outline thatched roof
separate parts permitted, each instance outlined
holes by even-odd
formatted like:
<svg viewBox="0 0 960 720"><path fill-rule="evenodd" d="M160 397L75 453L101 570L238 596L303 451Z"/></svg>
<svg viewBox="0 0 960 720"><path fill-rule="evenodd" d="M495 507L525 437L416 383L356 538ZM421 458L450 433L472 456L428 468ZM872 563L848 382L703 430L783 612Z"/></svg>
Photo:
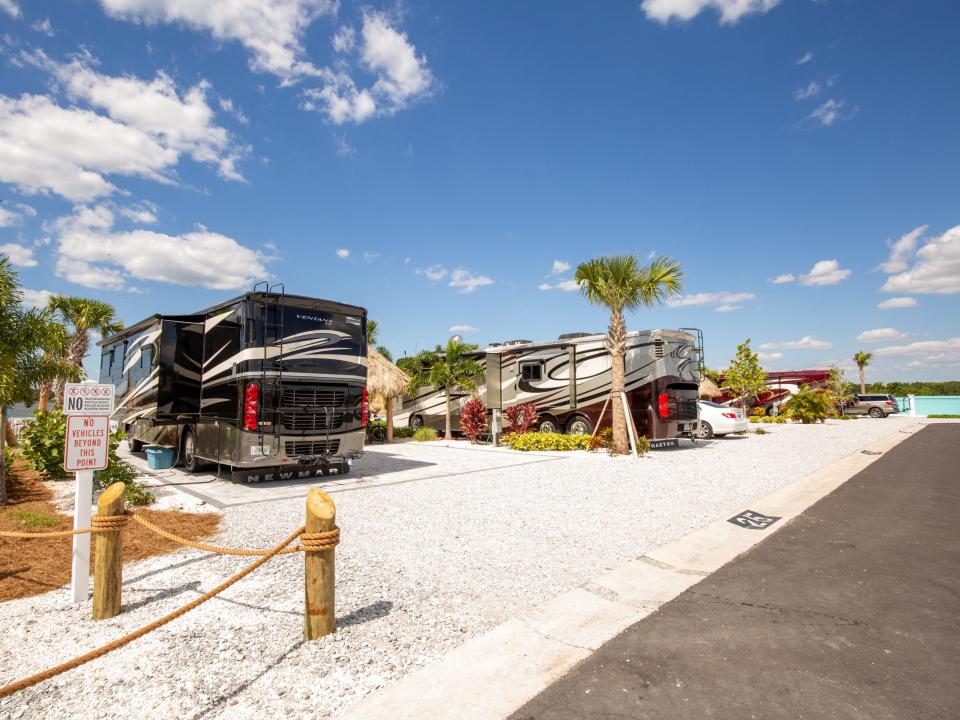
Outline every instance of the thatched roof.
<svg viewBox="0 0 960 720"><path fill-rule="evenodd" d="M701 381L699 387L699 396L703 399L710 399L721 396L723 394L719 387L708 377L704 377Z"/></svg>
<svg viewBox="0 0 960 720"><path fill-rule="evenodd" d="M373 348L368 348L368 366L367 385L370 395L381 395L385 397L395 397L406 391L410 377Z"/></svg>

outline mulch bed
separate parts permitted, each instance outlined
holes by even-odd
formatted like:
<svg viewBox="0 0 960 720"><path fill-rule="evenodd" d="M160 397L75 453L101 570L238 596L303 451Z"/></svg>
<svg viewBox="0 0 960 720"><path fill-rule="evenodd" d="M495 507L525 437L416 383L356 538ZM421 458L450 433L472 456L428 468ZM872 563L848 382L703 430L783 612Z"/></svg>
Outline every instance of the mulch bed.
<svg viewBox="0 0 960 720"><path fill-rule="evenodd" d="M72 538L68 536L46 539L17 539L0 537L0 602L40 594L69 584L71 569ZM73 516L58 513L52 501L53 493L34 471L23 460L17 459L7 479L8 504L0 507L0 530L36 532L40 533L72 529ZM174 510L156 511L140 508L137 513L166 530L192 540L198 540L211 536L219 529L220 516L214 513L193 514ZM172 552L182 546L163 538L134 523L129 523L123 532L123 559L125 563ZM58 526L28 528L13 516L18 511L37 511L60 521ZM91 543L91 577L96 538L94 534Z"/></svg>

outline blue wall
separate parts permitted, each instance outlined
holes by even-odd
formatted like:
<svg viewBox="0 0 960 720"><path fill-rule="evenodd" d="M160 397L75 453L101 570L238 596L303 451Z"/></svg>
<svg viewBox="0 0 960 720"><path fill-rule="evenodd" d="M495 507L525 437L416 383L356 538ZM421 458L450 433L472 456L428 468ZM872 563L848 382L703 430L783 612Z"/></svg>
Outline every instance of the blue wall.
<svg viewBox="0 0 960 720"><path fill-rule="evenodd" d="M925 416L933 414L947 414L960 415L960 396L914 396L915 406L916 404L915 413L918 416ZM896 398L899 411L905 413L910 413L909 398L903 397Z"/></svg>

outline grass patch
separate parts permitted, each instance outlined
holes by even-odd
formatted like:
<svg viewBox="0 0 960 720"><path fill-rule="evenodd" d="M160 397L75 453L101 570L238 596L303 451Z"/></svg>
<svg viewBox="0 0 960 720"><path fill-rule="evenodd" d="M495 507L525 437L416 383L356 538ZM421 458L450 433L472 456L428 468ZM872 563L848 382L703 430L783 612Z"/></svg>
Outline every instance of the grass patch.
<svg viewBox="0 0 960 720"><path fill-rule="evenodd" d="M436 440L438 436L437 431L432 428L426 427L421 427L414 432L413 437L414 441L429 441Z"/></svg>
<svg viewBox="0 0 960 720"><path fill-rule="evenodd" d="M9 517L26 528L49 528L58 527L61 523L60 517L41 511L27 510L16 510L9 513Z"/></svg>
<svg viewBox="0 0 960 720"><path fill-rule="evenodd" d="M0 601L33 596L60 588L70 582L72 537L66 536L46 539L20 539L0 537ZM71 529L73 520L71 516L58 513L52 501L53 493L23 459L14 460L12 470L7 479L9 504L0 508L0 530L40 532ZM139 508L138 514L169 531L192 540L207 538L219 530L220 516L214 513L195 514L176 511L154 511ZM123 532L123 559L125 563L172 552L182 546L164 539L135 523L130 523ZM25 525L23 518L36 518L41 524ZM96 542L95 535L91 543L91 574Z"/></svg>
<svg viewBox="0 0 960 720"><path fill-rule="evenodd" d="M939 419L960 419L960 414L930 414L925 417Z"/></svg>
<svg viewBox="0 0 960 720"><path fill-rule="evenodd" d="M754 434L760 435L764 435L769 433L764 429L765 428L759 427L754 431Z"/></svg>

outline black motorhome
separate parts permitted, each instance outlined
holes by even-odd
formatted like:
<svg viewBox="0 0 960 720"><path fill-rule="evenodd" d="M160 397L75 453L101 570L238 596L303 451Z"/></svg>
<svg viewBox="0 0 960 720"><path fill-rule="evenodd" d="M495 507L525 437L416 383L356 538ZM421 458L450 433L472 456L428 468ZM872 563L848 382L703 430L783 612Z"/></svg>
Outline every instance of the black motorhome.
<svg viewBox="0 0 960 720"><path fill-rule="evenodd" d="M246 481L297 478L348 470L349 460L361 456L368 415L366 309L320 299L275 293L265 287L190 315L154 315L101 342L100 382L116 385L115 419L135 452L146 443L174 447L186 470L194 471L207 462L232 467L233 480Z"/></svg>

